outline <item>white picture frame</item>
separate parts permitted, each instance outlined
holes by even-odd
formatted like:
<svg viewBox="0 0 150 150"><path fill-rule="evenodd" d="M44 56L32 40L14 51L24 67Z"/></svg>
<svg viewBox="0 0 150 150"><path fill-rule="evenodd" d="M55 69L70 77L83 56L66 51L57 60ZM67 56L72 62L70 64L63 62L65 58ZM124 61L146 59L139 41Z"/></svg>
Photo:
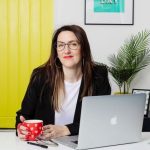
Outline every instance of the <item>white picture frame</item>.
<svg viewBox="0 0 150 150"><path fill-rule="evenodd" d="M146 102L144 116L147 117L148 117L149 113L150 97L150 89L132 89L132 94L134 94L145 93L146 95Z"/></svg>
<svg viewBox="0 0 150 150"><path fill-rule="evenodd" d="M134 0L85 0L85 22L84 20L85 25L133 25L134 23Z"/></svg>

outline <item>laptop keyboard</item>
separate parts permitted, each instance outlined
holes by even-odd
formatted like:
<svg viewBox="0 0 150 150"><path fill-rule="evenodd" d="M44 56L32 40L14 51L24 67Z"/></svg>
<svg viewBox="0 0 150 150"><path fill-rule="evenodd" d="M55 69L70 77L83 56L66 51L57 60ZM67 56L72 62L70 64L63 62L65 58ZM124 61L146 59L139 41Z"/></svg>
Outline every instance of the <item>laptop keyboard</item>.
<svg viewBox="0 0 150 150"><path fill-rule="evenodd" d="M70 147L74 149L77 147L78 141L77 142L78 136L64 136L66 137L62 137L54 139L52 140L60 144Z"/></svg>
<svg viewBox="0 0 150 150"><path fill-rule="evenodd" d="M72 141L73 143L78 144L78 141Z"/></svg>

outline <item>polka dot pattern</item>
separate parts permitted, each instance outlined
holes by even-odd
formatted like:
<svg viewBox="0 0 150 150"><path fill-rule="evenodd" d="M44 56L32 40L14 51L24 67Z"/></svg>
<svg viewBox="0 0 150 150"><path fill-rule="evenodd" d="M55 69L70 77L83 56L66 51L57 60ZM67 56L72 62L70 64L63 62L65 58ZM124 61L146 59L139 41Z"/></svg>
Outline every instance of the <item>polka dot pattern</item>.
<svg viewBox="0 0 150 150"><path fill-rule="evenodd" d="M35 141L37 136L40 136L38 135L42 134L42 132L43 122L33 123L28 123L24 122L20 124L24 125L23 126L27 127L27 129L30 134L28 136L27 134L27 138L26 136L27 140L31 141Z"/></svg>

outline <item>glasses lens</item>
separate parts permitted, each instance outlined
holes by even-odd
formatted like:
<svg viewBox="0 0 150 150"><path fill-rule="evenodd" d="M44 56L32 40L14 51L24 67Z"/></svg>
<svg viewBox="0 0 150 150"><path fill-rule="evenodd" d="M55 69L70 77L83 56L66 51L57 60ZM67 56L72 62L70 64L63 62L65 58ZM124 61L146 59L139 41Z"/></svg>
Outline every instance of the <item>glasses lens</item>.
<svg viewBox="0 0 150 150"><path fill-rule="evenodd" d="M64 49L65 45L64 43L57 43L57 46L56 47L58 51L60 51Z"/></svg>
<svg viewBox="0 0 150 150"><path fill-rule="evenodd" d="M79 45L78 42L74 41L76 42L72 42L68 44L69 48L73 50L79 49L78 48Z"/></svg>

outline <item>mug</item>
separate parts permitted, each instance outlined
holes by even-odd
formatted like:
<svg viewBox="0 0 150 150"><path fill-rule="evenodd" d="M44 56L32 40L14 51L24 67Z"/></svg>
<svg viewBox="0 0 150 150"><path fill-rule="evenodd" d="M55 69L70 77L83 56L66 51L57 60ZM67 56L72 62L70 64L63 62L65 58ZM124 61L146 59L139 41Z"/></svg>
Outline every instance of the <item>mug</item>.
<svg viewBox="0 0 150 150"><path fill-rule="evenodd" d="M41 134L42 134L43 121L41 120L25 120L25 121L19 124L19 126L23 126L27 128L27 130L29 133L30 134L26 135L26 140L31 141L35 141L37 137ZM19 130L19 127L18 128ZM21 130L20 131L21 133Z"/></svg>

